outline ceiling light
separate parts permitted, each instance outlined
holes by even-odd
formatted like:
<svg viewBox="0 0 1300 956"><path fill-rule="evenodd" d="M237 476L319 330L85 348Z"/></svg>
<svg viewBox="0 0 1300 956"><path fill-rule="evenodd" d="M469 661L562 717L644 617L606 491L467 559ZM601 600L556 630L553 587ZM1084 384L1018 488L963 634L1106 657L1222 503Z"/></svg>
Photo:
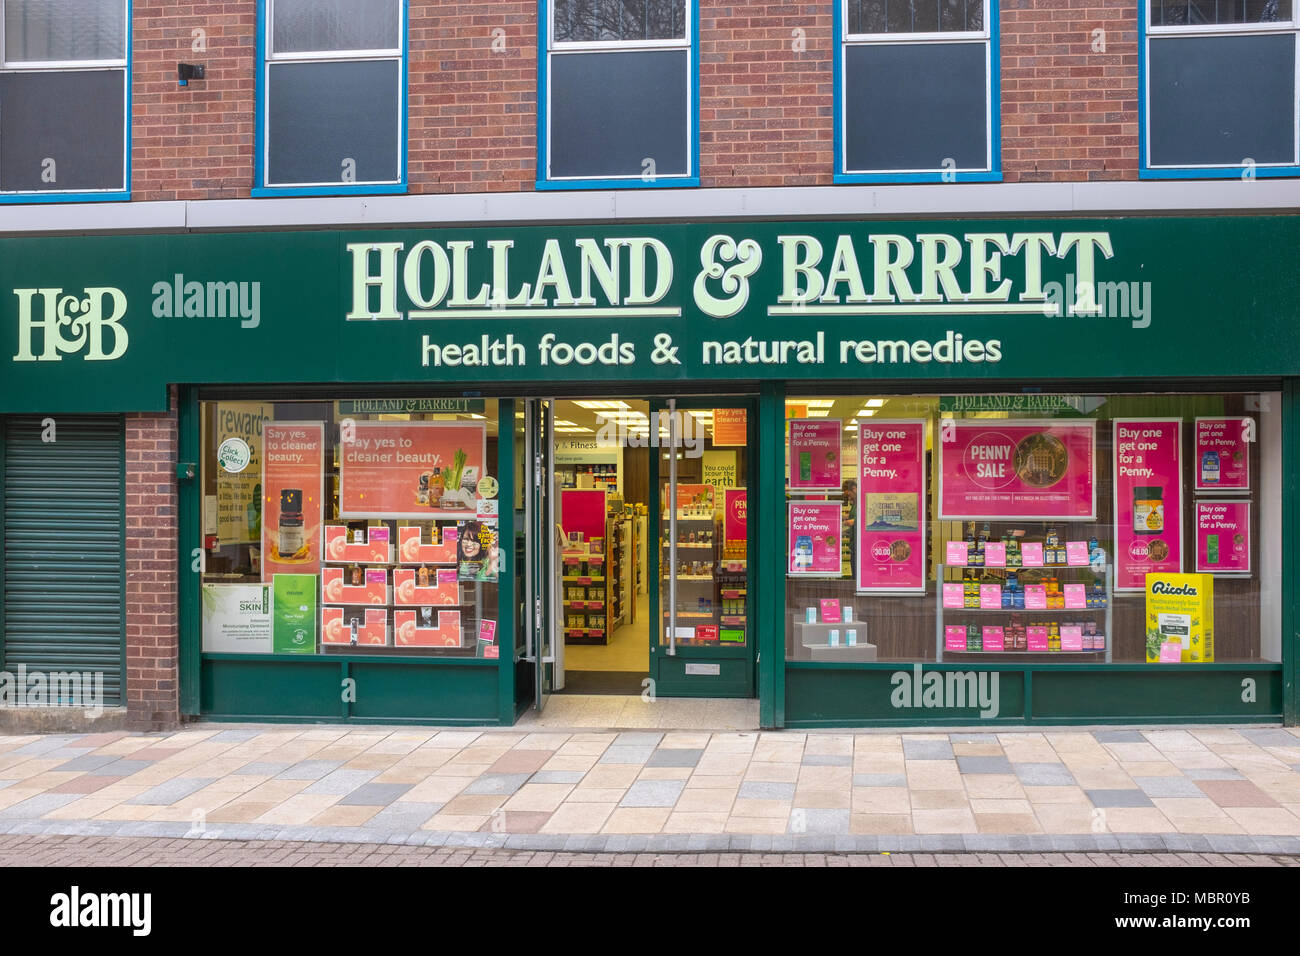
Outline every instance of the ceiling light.
<svg viewBox="0 0 1300 956"><path fill-rule="evenodd" d="M834 399L814 399L801 402L811 409L815 408L826 409L833 407L834 403Z"/></svg>
<svg viewBox="0 0 1300 956"><path fill-rule="evenodd" d="M885 399L874 398L876 399L871 399L866 402L866 407L871 408L878 408L883 407L886 403Z"/></svg>
<svg viewBox="0 0 1300 956"><path fill-rule="evenodd" d="M610 401L606 400L595 401L589 400L575 401L576 406L588 409L629 409L631 406L626 402L619 400Z"/></svg>
<svg viewBox="0 0 1300 956"><path fill-rule="evenodd" d="M864 409L859 412L858 417L868 417L876 415L876 409Z"/></svg>

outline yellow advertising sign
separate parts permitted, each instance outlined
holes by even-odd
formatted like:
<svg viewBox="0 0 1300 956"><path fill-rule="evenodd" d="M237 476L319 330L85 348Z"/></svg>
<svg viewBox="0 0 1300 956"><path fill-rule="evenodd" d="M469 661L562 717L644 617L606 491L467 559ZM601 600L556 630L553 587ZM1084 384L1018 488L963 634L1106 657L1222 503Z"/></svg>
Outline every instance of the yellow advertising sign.
<svg viewBox="0 0 1300 956"><path fill-rule="evenodd" d="M1214 661L1213 593L1213 576L1207 574L1151 573L1145 576L1146 604L1146 659L1148 663L1201 663Z"/></svg>

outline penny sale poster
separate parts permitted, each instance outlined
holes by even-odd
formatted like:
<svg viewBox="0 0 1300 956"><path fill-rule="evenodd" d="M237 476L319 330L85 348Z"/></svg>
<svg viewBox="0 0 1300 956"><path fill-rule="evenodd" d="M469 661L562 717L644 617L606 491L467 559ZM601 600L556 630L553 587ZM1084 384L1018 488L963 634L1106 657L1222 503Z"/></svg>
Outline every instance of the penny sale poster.
<svg viewBox="0 0 1300 956"><path fill-rule="evenodd" d="M1012 518L1071 520L1096 518L1095 465L1095 421L966 420L942 419L936 435L940 464L940 519L974 519L997 520Z"/></svg>

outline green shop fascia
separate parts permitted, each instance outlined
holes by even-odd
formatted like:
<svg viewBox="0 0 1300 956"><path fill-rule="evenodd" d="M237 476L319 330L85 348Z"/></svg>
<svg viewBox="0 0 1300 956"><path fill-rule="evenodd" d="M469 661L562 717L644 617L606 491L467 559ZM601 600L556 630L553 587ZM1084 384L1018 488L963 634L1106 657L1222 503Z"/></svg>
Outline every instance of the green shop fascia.
<svg viewBox="0 0 1300 956"><path fill-rule="evenodd" d="M763 727L1199 721L1294 723L1297 625L1300 321L1300 218L1274 217L953 221L752 221L0 239L5 359L0 408L6 428L35 419L178 410L179 709L182 715L256 719L512 724L535 702L536 664L525 636L523 569L541 527L527 517L524 427L508 427L539 399L600 395L708 406L714 395L749 409L749 650L743 687L758 700ZM275 644L262 654L204 650L199 555L209 531L202 484L204 403L348 402L353 410L431 409L412 400L488 400L502 425L486 467L500 479L500 578L495 592L496 656L293 653L293 615L275 615ZM1247 576L1212 577L1221 600L1215 660L1151 662L1142 654L1144 593L1109 594L1115 617L1105 653L1066 654L1007 652L961 653L945 642L940 584L974 577L949 565L948 542L966 539L982 551L988 524L937 511L946 422L1095 421L1093 517L1101 528L1128 518L1112 477L1112 419L1181 420L1177 500L1160 519L1181 529L1177 571L1196 570L1200 471L1198 417L1252 420L1250 505ZM838 581L810 586L792 573L787 422L853 396L871 397L862 411L913 398L907 418L926 420L918 586L911 594L863 587L856 551ZM801 651L798 626L817 593L850 597L875 649L873 658ZM857 439L842 431L845 465L858 462ZM0 649L16 644L17 622L9 619ZM1016 527L991 531L1016 548ZM682 692L710 696L706 681Z"/></svg>

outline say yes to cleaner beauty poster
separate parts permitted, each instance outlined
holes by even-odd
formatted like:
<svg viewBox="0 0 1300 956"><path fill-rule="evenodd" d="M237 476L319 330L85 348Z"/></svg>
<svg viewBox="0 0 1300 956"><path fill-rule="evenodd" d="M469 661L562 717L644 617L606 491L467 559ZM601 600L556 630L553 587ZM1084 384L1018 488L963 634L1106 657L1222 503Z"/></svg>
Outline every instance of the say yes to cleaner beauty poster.
<svg viewBox="0 0 1300 956"><path fill-rule="evenodd" d="M787 572L789 576L840 576L842 569L842 503L838 501L789 501L788 506L788 553Z"/></svg>
<svg viewBox="0 0 1300 956"><path fill-rule="evenodd" d="M1115 556L1116 568L1115 591L1145 591L1147 573L1178 573L1183 569L1182 539L1181 421L1160 419L1114 419L1113 425Z"/></svg>
<svg viewBox="0 0 1300 956"><path fill-rule="evenodd" d="M486 428L481 422L355 421L350 430L340 426L340 517L347 518L453 519L476 515L474 486L486 473Z"/></svg>
<svg viewBox="0 0 1300 956"><path fill-rule="evenodd" d="M857 593L888 592L925 593L925 446L926 424L925 420L862 420L859 431L857 550Z"/></svg>
<svg viewBox="0 0 1300 956"><path fill-rule="evenodd" d="M1095 518L1095 421L1086 421L947 419L939 421L936 438L940 460L940 519L999 519L1013 518L1072 520Z"/></svg>
<svg viewBox="0 0 1300 956"><path fill-rule="evenodd" d="M321 555L324 451L324 427L322 422L265 422L263 426L262 509L262 581L270 583L276 573L319 574Z"/></svg>

